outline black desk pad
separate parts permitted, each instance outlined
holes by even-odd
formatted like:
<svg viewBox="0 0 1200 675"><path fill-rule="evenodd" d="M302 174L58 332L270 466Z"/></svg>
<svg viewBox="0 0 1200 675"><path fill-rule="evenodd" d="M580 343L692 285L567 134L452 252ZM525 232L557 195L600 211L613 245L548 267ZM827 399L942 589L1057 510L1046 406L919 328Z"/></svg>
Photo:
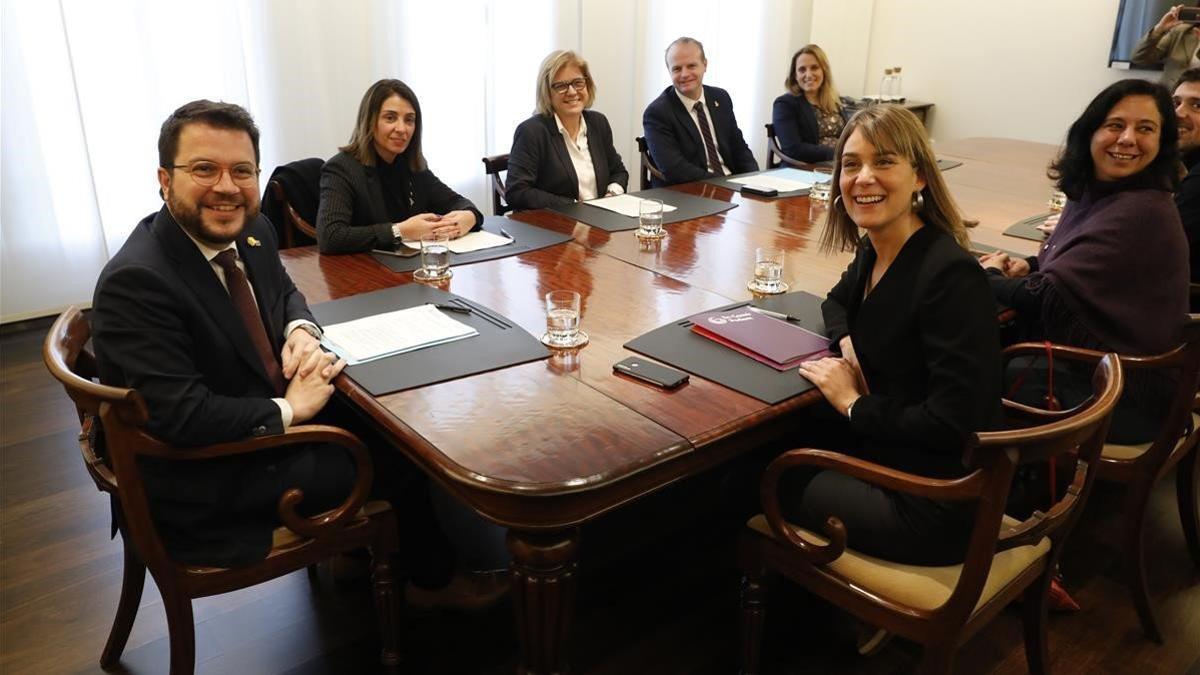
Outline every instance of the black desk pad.
<svg viewBox="0 0 1200 675"><path fill-rule="evenodd" d="M700 197L667 188L656 188L647 190L628 193L637 197L658 199L667 205L675 206L676 210L668 212L664 211L662 221L664 225L721 213L735 207L733 203ZM611 232L616 232L636 229L638 225L638 217L631 218L603 208L577 202L551 208L553 210L585 224Z"/></svg>
<svg viewBox="0 0 1200 675"><path fill-rule="evenodd" d="M1047 235L1036 228L1036 226L1046 220L1051 214L1047 212L1025 218L1015 223L1005 230L1003 234L1007 236L1035 241L1040 243L1046 241Z"/></svg>
<svg viewBox="0 0 1200 675"><path fill-rule="evenodd" d="M320 324L329 325L377 314L429 303L443 303L469 307L473 310L470 314L452 313L451 317L473 327L479 332L477 336L400 354L345 368L344 372L373 395L378 396L547 358L551 353L539 340L494 311L451 293L417 283L413 283L317 304L310 308Z"/></svg>
<svg viewBox="0 0 1200 675"><path fill-rule="evenodd" d="M813 388L812 384L792 369L782 372L691 331L692 323L685 318L653 330L626 343L624 347L740 392L769 404L775 404ZM787 313L800 318L799 326L824 336L825 329L820 306L822 299L804 292L795 292L756 300L753 304L763 308ZM752 303L744 301L713 309L727 310L744 306Z"/></svg>
<svg viewBox="0 0 1200 675"><path fill-rule="evenodd" d="M568 241L572 238L570 234L563 234L501 216L486 216L482 229L497 234L506 234L515 240L512 244L460 254L450 253L450 267L515 255L547 247ZM420 256L401 257L372 252L372 256L379 262L395 272L412 272L421 267Z"/></svg>
<svg viewBox="0 0 1200 675"><path fill-rule="evenodd" d="M1010 258L1017 259L1025 259L1025 255L1011 250L998 247L978 242L971 241L971 252L979 254L987 254L1001 252L1008 254Z"/></svg>
<svg viewBox="0 0 1200 675"><path fill-rule="evenodd" d="M729 189L740 193L743 184L733 182L729 179L737 177L742 178L766 173L785 167L781 166L773 169L708 179L705 182ZM752 196L760 199L771 200L783 198L807 196L810 193L808 188L785 192L781 192L773 196L768 196L753 194L747 196Z"/></svg>

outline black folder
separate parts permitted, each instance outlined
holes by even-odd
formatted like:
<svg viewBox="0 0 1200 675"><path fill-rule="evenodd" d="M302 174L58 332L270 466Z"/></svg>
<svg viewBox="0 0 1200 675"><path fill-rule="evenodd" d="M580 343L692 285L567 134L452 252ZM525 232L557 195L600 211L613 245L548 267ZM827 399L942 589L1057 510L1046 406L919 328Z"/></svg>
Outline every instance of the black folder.
<svg viewBox="0 0 1200 675"><path fill-rule="evenodd" d="M450 266L455 266L516 255L572 240L571 234L563 234L501 216L486 216L482 229L497 234L504 234L515 240L511 244L460 254L450 253ZM420 256L401 257L373 252L373 257L394 272L411 272L421 268Z"/></svg>
<svg viewBox="0 0 1200 675"><path fill-rule="evenodd" d="M320 325L330 325L364 317L430 303L455 305L472 309L470 314L454 312L447 315L476 329L480 335L392 356L345 368L345 373L373 395L378 396L546 358L551 354L539 340L506 318L484 306L448 292L417 283L413 283L318 304L310 307Z"/></svg>
<svg viewBox="0 0 1200 675"><path fill-rule="evenodd" d="M657 188L630 193L635 196L661 200L664 204L676 207L674 211L664 211L662 221L664 225L716 214L734 208L737 204L695 196L666 188ZM625 216L621 214L585 203L578 202L554 207L551 209L582 223L611 232L631 230L638 228L638 218Z"/></svg>
<svg viewBox="0 0 1200 675"><path fill-rule="evenodd" d="M627 343L624 347L740 392L769 404L775 404L811 389L813 385L794 369L779 371L692 331L692 322L685 318L651 331ZM797 325L820 335L825 335L824 320L820 309L821 299L806 292L795 292L748 302L743 301L712 309L728 310L752 304L762 308L785 313L799 318Z"/></svg>

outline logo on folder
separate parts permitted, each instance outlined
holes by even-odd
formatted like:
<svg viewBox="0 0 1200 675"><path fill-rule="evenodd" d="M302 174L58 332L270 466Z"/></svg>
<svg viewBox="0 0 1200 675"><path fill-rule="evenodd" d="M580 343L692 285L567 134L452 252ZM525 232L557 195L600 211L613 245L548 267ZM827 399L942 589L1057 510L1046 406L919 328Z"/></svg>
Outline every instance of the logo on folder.
<svg viewBox="0 0 1200 675"><path fill-rule="evenodd" d="M715 314L706 318L707 322L714 325L725 325L731 323L737 323L754 320L754 314L748 311L741 311L724 314Z"/></svg>

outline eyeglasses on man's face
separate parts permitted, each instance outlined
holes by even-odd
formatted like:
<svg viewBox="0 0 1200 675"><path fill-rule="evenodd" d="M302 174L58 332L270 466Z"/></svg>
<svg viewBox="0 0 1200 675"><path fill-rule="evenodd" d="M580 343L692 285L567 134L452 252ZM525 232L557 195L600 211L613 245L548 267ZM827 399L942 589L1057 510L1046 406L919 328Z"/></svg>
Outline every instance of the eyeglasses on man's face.
<svg viewBox="0 0 1200 675"><path fill-rule="evenodd" d="M240 163L229 167L225 167L216 163L207 161L198 161L185 165L173 165L171 169L179 169L187 172L198 185L209 187L216 185L220 180L223 173L227 170L233 183L240 187L256 187L260 171L256 166L250 163Z"/></svg>
<svg viewBox="0 0 1200 675"><path fill-rule="evenodd" d="M561 95L566 94L569 88L573 89L577 92L582 92L586 91L587 80L584 78L576 78L569 81L563 81L553 82L550 86L555 93Z"/></svg>

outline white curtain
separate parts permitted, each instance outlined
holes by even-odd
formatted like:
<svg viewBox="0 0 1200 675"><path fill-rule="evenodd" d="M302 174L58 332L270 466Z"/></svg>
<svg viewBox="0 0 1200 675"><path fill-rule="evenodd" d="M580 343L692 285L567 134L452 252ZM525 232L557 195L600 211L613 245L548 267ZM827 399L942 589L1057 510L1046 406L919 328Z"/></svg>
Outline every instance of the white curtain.
<svg viewBox="0 0 1200 675"><path fill-rule="evenodd" d="M596 107L612 120L617 147L633 176L639 162L632 139L641 134L641 111L669 82L661 53L667 42L685 33L704 41L709 59L707 82L731 90L740 124L760 163L766 158L762 124L770 120L770 102L779 91L790 51L807 39L810 3L781 0L409 0L210 0L201 4L179 0L0 0L2 123L0 182L0 322L53 314L69 304L88 304L100 269L140 219L160 206L155 177L158 125L179 104L202 97L246 105L260 126L264 178L279 164L306 157L329 157L348 140L362 92L379 77L398 77L413 86L423 109L425 151L433 172L487 212L491 201L479 158L508 151L515 126L534 110L536 68L547 53L558 48L582 50L601 88Z"/></svg>

